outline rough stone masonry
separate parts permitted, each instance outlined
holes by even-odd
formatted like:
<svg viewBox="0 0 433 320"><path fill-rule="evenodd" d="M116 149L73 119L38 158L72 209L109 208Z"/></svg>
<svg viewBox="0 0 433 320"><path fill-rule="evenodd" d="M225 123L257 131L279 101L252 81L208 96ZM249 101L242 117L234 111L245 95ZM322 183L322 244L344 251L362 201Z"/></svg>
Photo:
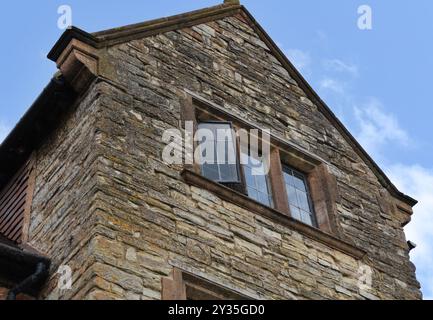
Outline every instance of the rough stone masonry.
<svg viewBox="0 0 433 320"><path fill-rule="evenodd" d="M88 43L97 62L97 76L53 132L35 152L36 179L29 230L29 245L52 259L51 276L40 297L46 299L161 299L162 279L170 277L175 267L253 298L262 299L420 299L421 295L403 229L409 218L372 170L310 98L242 14L217 17L201 23L184 24L156 34L119 41L102 32L94 36L108 39L107 45L101 47ZM181 98L186 88L239 116L270 130L276 135L324 159L337 182L336 223L344 241L366 252L365 258L358 259L261 215L225 200L203 188L191 186L182 179L183 166L165 164L161 158L163 148L162 135L165 129L181 128L182 113ZM57 269L64 264L72 268L73 282L71 290L59 290ZM367 267L372 269L372 287L360 288L360 271Z"/></svg>

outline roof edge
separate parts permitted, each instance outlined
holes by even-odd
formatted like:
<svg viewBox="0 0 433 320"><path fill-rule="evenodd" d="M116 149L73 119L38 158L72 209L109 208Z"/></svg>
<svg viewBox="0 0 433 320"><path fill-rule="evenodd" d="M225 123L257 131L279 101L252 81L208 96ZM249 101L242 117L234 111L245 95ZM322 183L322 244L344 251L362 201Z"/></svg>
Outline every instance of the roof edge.
<svg viewBox="0 0 433 320"><path fill-rule="evenodd" d="M98 47L98 39L91 34L77 27L71 26L62 34L48 54L47 58L55 62L57 61L61 54L71 41L72 39L76 39L81 41L89 45L94 47Z"/></svg>
<svg viewBox="0 0 433 320"><path fill-rule="evenodd" d="M143 22L105 30L93 33L89 33L77 27L73 26L69 27L61 36L47 55L49 60L56 61L72 39L76 39L94 47L99 48L116 43L119 38L121 42L130 37L139 36L145 32L145 36L149 36L149 33L155 32L159 33L163 30L173 28L184 27L200 23L202 19L210 20L225 15L230 15L240 10L242 6L238 4L228 3L223 4L176 15L151 20Z"/></svg>
<svg viewBox="0 0 433 320"><path fill-rule="evenodd" d="M185 21L191 22L207 16L207 18L224 13L229 13L240 9L243 7L239 4L225 3L223 4L196 10L167 17L160 18L116 28L109 29L93 33L91 34L102 41L108 41L128 35L139 33L142 31L148 31L151 29L160 29L167 26L181 24Z"/></svg>

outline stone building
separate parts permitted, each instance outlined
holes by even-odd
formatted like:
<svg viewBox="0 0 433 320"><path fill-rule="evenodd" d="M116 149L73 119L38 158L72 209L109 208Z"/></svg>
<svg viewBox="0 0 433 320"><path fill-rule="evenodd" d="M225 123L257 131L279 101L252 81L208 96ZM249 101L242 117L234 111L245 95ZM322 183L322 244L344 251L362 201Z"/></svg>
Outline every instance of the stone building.
<svg viewBox="0 0 433 320"><path fill-rule="evenodd" d="M70 28L63 34L49 54L49 58L57 64L59 71L0 147L0 232L0 298L81 299L422 299L403 228L410 220L416 201L400 192L319 97L247 10L236 1L226 1L221 5L175 16L90 34L77 28ZM219 166L169 164L161 158L165 147L162 135L169 129L187 130L186 120L196 128L270 129L270 172L265 175L252 175L249 165Z"/></svg>

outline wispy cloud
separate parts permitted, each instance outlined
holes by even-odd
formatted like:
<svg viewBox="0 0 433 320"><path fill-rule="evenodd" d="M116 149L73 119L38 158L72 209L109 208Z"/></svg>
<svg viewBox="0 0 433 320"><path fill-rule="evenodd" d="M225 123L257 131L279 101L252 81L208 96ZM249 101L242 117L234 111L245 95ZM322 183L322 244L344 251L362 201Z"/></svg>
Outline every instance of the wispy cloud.
<svg viewBox="0 0 433 320"><path fill-rule="evenodd" d="M320 81L319 85L321 90L328 90L334 93L341 95L345 94L345 90L346 84L343 82L339 80L331 78L325 78Z"/></svg>
<svg viewBox="0 0 433 320"><path fill-rule="evenodd" d="M329 59L323 60L322 58L321 69L322 79L318 82L319 91L332 105L334 110L341 120L347 119L347 112L352 110L354 96L350 89L353 87L353 80L359 76L358 68L355 64L351 64L335 58L333 59Z"/></svg>
<svg viewBox="0 0 433 320"><path fill-rule="evenodd" d="M372 154L377 158L384 158L382 162L391 163L391 165L383 166L385 171L393 183L397 186L399 190L417 199L419 203L414 209L414 214L412 222L406 227L405 231L408 239L414 242L418 245L416 249L412 251L411 257L417 268L417 274L418 280L422 283L424 296L425 299L433 300L433 271L431 267L433 263L433 209L433 168L429 169L417 164L407 165L403 165L386 158L381 151L388 144L398 145L407 149L411 141L409 134L401 127L397 119L393 114L385 112L383 104L377 98L370 98L365 104L359 105L354 108L359 127L359 131L357 137L361 144Z"/></svg>
<svg viewBox="0 0 433 320"><path fill-rule="evenodd" d="M410 139L408 134L405 130L401 128L397 118L392 114L385 112L382 103L376 98L370 98L365 104L354 106L355 116L359 126L359 131L357 137L361 144L371 153L377 155L379 149L387 143L396 143L402 146L408 146Z"/></svg>
<svg viewBox="0 0 433 320"><path fill-rule="evenodd" d="M3 141L9 133L11 131L11 127L7 125L2 122L0 122L0 143L4 142Z"/></svg>
<svg viewBox="0 0 433 320"><path fill-rule="evenodd" d="M418 165L414 165L408 166L400 164L396 164L385 169L390 178L400 190L411 195L417 199L419 203L415 208L412 222L406 228L407 238L418 245L416 249L412 251L411 257L417 268L417 275L423 286L424 298L426 299L433 300L433 270L431 266L433 266L433 209L433 169L428 169Z"/></svg>
<svg viewBox="0 0 433 320"><path fill-rule="evenodd" d="M327 43L329 42L329 38L326 32L322 30L316 30L316 32L315 33L318 40L323 43Z"/></svg>
<svg viewBox="0 0 433 320"><path fill-rule="evenodd" d="M289 49L284 51L289 59L299 71L307 71L310 66L312 62L311 55L307 52L303 51L299 49Z"/></svg>
<svg viewBox="0 0 433 320"><path fill-rule="evenodd" d="M359 75L359 70L357 65L353 64L347 63L339 59L329 59L323 61L323 65L325 69L325 70L333 72L342 73L348 74L354 77L358 77Z"/></svg>

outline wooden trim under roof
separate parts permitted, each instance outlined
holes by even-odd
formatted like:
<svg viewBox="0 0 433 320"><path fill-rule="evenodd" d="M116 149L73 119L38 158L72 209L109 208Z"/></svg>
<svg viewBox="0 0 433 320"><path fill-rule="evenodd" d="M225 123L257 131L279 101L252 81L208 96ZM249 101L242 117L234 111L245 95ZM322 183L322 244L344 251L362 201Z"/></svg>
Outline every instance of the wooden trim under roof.
<svg viewBox="0 0 433 320"><path fill-rule="evenodd" d="M319 110L335 127L355 151L374 173L383 187L387 189L392 196L412 207L416 205L417 201L399 191L382 170L362 147L326 104L318 95L287 58L270 37L244 6L228 2L221 5L216 6L169 17L131 25L90 34L78 28L72 27L66 31L57 42L48 55L49 59L56 61L72 40L76 39L97 49L132 40L150 36L196 25L220 19L229 16L242 15L244 21L254 29L261 39L269 48L272 53L288 71L292 77L304 91L310 100L317 105Z"/></svg>
<svg viewBox="0 0 433 320"><path fill-rule="evenodd" d="M15 243L21 244L26 242L28 237L28 227L29 221L34 188L35 173L33 160L31 157L11 180L7 186L0 191L0 234Z"/></svg>

